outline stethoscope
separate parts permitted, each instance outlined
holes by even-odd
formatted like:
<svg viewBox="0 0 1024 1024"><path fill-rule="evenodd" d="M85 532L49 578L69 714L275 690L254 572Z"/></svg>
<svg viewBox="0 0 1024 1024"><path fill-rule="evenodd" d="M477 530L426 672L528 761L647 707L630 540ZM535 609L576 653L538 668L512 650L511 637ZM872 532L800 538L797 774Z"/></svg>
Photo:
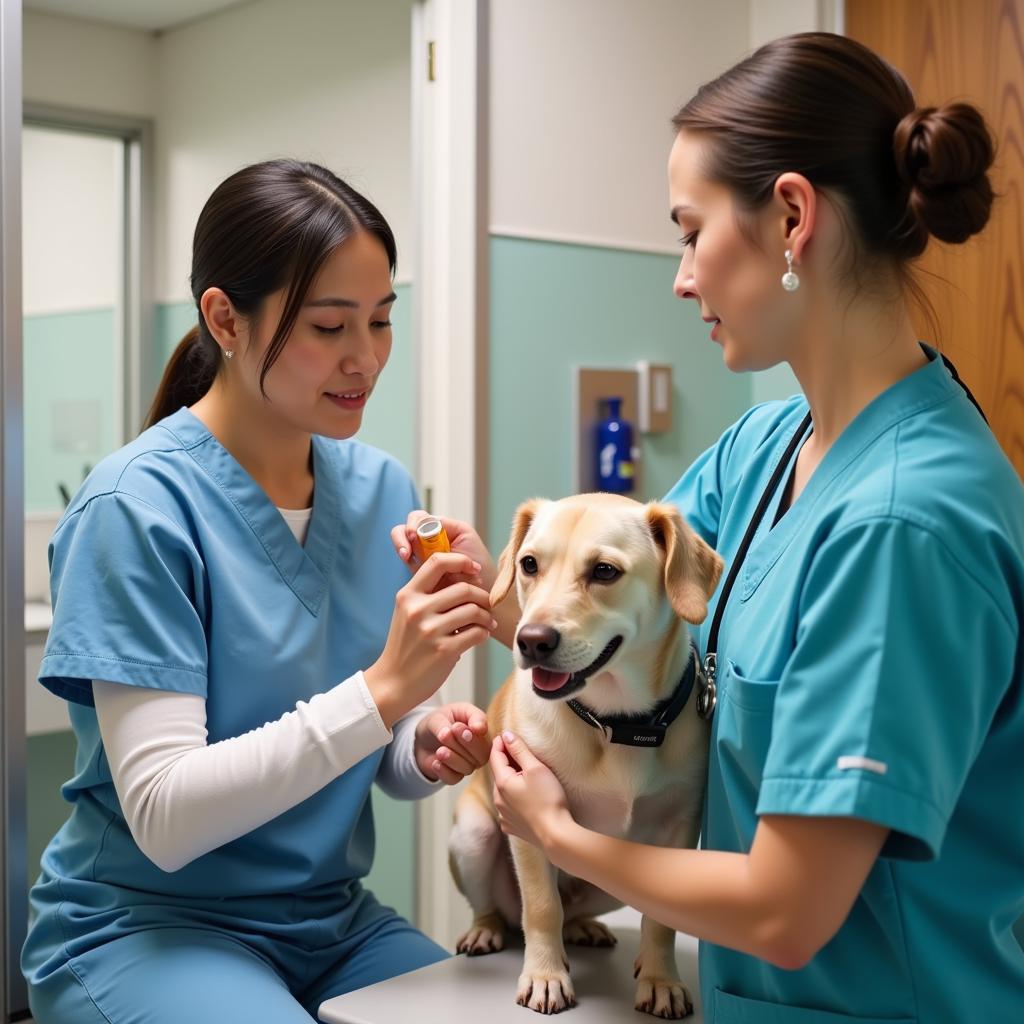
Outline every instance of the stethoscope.
<svg viewBox="0 0 1024 1024"><path fill-rule="evenodd" d="M713 717L717 702L717 659L719 631L729 597L745 557L767 509L796 451L811 425L811 413L808 412L795 432L770 479L750 521L731 565L715 610L708 636L705 655L697 683L696 707L699 714L708 721ZM960 378L953 364L946 356L939 353L952 378L960 385L985 422L989 422L979 404L967 386Z"/></svg>

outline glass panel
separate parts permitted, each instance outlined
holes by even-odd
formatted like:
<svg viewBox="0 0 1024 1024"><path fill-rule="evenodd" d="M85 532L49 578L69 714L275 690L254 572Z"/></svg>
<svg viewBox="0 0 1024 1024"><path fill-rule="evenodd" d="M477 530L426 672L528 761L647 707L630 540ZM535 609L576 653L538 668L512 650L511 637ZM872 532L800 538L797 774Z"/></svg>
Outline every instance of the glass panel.
<svg viewBox="0 0 1024 1024"><path fill-rule="evenodd" d="M101 136L26 126L23 138L23 260L26 510L29 515L60 513L92 465L123 442L120 410L123 394L119 348L122 304L123 140Z"/></svg>

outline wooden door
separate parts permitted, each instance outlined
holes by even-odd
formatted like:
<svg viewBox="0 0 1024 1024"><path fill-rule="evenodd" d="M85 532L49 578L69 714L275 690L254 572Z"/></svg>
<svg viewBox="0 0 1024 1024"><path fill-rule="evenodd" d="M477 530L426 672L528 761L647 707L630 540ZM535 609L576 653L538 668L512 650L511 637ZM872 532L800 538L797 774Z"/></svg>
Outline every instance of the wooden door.
<svg viewBox="0 0 1024 1024"><path fill-rule="evenodd" d="M872 48L906 75L920 107L961 99L975 104L985 116L996 139L997 153L992 179L998 197L986 231L962 246L948 246L933 240L920 263L919 277L937 313L942 336L934 340L952 361L981 404L1006 454L1024 478L1024 0L846 0L846 34ZM917 326L921 337L930 340L924 317Z"/></svg>

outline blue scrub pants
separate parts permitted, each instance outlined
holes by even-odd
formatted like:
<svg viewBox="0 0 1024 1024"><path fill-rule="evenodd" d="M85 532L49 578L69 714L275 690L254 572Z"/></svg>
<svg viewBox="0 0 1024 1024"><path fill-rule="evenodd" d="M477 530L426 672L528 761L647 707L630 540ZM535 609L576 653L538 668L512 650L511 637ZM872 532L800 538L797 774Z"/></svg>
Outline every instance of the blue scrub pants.
<svg viewBox="0 0 1024 1024"><path fill-rule="evenodd" d="M451 955L367 893L351 930L321 945L311 946L287 936L242 928L166 925L131 931L109 938L30 979L30 1004L36 1024L225 1024L236 1021L248 1024L310 1024L323 1000L444 959ZM309 940L309 930L305 927L301 939Z"/></svg>

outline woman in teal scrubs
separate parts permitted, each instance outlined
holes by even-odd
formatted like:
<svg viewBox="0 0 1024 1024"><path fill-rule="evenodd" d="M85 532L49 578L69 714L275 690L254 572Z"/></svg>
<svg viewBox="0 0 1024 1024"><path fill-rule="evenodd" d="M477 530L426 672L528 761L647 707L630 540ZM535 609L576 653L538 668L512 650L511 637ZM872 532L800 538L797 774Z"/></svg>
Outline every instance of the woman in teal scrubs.
<svg viewBox="0 0 1024 1024"><path fill-rule="evenodd" d="M473 582L480 565L461 550L434 556L412 577L390 548L389 527L419 506L411 477L394 459L351 439L390 352L395 244L389 227L374 206L321 166L282 160L246 167L216 188L196 225L191 283L199 321L172 356L145 433L97 467L70 504L51 541L53 620L39 677L45 686L68 701L78 745L74 777L62 788L73 812L45 852L31 899L34 918L22 956L34 1019L42 1023L310 1022L323 999L438 960L447 954L361 886L375 849L370 790L375 780L395 796L419 797L483 764L489 750L483 713L470 705L424 706L465 651L486 639L494 628L486 592Z"/></svg>
<svg viewBox="0 0 1024 1024"><path fill-rule="evenodd" d="M607 890L655 919L701 938L701 993L706 1020L731 1024L831 1024L846 1021L1010 1024L1024 1019L1024 955L1012 931L1024 908L1024 488L981 416L933 348L919 342L906 306L910 264L933 236L955 244L980 231L989 217L992 145L981 115L965 104L918 110L901 75L848 38L811 33L774 41L700 90L679 112L669 166L671 211L685 245L674 293L697 302L729 369L741 373L788 362L804 394L753 408L692 466L667 496L731 566L773 472L779 478L721 611L708 786L700 851L657 849L602 836L572 821L560 784L516 736L496 737L491 760L505 830L541 845L556 865ZM703 653L722 597L721 584L697 639Z"/></svg>

